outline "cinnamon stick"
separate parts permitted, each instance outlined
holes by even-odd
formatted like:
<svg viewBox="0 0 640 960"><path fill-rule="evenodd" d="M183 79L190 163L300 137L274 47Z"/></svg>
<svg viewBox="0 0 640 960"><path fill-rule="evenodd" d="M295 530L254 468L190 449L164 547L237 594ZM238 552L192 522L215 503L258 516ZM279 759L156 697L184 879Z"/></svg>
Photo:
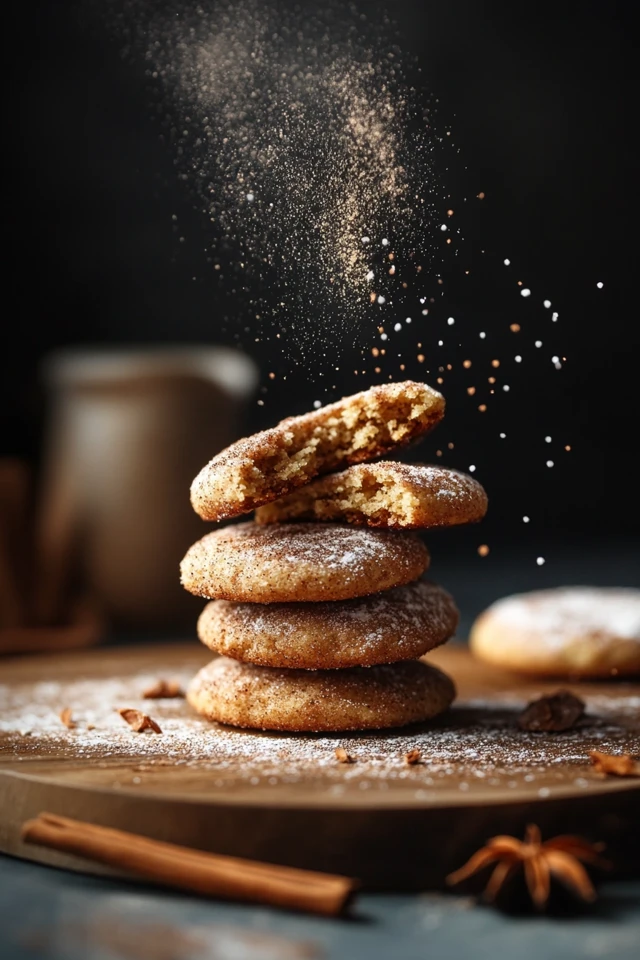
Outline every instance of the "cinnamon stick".
<svg viewBox="0 0 640 960"><path fill-rule="evenodd" d="M354 879L203 852L118 830L43 812L38 817L23 823L22 838L26 843L37 844L129 871L150 881L210 896L264 904L326 915L337 915L343 911L358 884Z"/></svg>

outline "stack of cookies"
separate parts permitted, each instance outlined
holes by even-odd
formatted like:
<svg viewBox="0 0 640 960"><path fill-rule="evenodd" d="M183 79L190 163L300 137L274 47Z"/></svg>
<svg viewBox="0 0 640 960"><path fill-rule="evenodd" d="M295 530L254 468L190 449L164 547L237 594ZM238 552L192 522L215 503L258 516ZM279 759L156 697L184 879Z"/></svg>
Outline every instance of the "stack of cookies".
<svg viewBox="0 0 640 960"><path fill-rule="evenodd" d="M219 655L194 678L187 695L192 706L207 719L241 727L288 731L340 731L394 727L428 719L445 710L456 696L452 679L418 658L454 635L459 614L448 592L423 578L430 556L417 530L478 521L486 514L487 495L471 476L444 468L380 460L384 455L425 435L444 415L444 397L423 383L407 382L377 386L233 444L204 467L191 486L193 508L205 520L222 521L256 510L253 521L219 527L188 549L180 567L184 588L210 600L198 620L198 637Z"/></svg>

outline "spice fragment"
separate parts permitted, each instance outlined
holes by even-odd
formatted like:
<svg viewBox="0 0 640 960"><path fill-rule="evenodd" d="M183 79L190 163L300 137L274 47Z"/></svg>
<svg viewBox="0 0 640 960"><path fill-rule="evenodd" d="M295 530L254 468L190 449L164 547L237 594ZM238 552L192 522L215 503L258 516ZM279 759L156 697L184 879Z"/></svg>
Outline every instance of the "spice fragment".
<svg viewBox="0 0 640 960"><path fill-rule="evenodd" d="M570 729L583 716L585 709L585 703L569 691L560 689L557 693L531 701L518 717L518 725L521 730L532 732L558 732Z"/></svg>
<svg viewBox="0 0 640 960"><path fill-rule="evenodd" d="M77 724L72 715L72 711L70 707L65 707L60 711L59 717L61 721L68 729L72 729L76 728Z"/></svg>
<svg viewBox="0 0 640 960"><path fill-rule="evenodd" d="M143 692L143 698L148 699L179 698L184 698L185 694L177 681L168 681L163 679L159 679L152 685Z"/></svg>
<svg viewBox="0 0 640 960"><path fill-rule="evenodd" d="M636 761L629 754L613 755L607 754L596 750L593 750L588 754L596 772L605 775L609 774L617 776L640 776L640 763Z"/></svg>
<svg viewBox="0 0 640 960"><path fill-rule="evenodd" d="M138 710L130 708L122 708L117 711L135 732L143 732L148 729L157 734L161 734L162 730L159 726L152 718Z"/></svg>

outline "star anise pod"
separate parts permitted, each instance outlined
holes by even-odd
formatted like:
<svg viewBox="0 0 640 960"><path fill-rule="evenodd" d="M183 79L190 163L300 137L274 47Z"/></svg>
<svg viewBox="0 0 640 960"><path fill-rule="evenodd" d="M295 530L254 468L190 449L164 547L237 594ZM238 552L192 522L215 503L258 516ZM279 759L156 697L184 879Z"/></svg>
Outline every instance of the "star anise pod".
<svg viewBox="0 0 640 960"><path fill-rule="evenodd" d="M558 879L575 895L589 903L596 899L596 892L583 864L606 868L611 865L599 856L604 847L599 843L591 843L578 836L564 835L542 842L539 827L531 823L526 829L524 842L507 835L493 837L460 868L446 878L448 885L454 885L468 878L490 864L496 864L484 891L485 900L493 901L505 883L519 868L523 868L526 885L534 905L540 909L547 903L550 895L552 877Z"/></svg>

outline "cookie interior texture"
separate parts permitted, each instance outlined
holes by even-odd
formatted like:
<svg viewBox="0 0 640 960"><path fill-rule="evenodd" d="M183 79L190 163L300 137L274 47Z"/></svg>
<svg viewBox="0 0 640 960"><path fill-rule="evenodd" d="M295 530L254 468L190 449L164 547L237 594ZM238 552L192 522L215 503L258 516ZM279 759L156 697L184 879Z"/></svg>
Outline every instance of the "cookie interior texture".
<svg viewBox="0 0 640 960"><path fill-rule="evenodd" d="M402 383L377 386L305 415L289 418L275 427L239 441L217 455L200 472L191 485L191 501L194 509L203 519L221 520L245 513L285 495L321 474L378 457L417 438L436 425L443 416L445 404L442 395L425 384L407 381Z"/></svg>
<svg viewBox="0 0 640 960"><path fill-rule="evenodd" d="M233 726L277 731L310 732L376 729L401 726L429 719L444 711L455 698L455 686L450 677L434 667L417 660L371 667L358 667L342 670L290 670L256 666L220 657L203 668L192 681L186 696L196 711L210 720Z"/></svg>
<svg viewBox="0 0 640 960"><path fill-rule="evenodd" d="M486 493L480 484L468 475L448 468L419 464L408 464L392 461L352 466L341 472L319 478L285 497L256 510L256 521L264 524L289 520L346 521L353 524L379 527L412 529L438 527L477 522L485 515L488 503Z"/></svg>

